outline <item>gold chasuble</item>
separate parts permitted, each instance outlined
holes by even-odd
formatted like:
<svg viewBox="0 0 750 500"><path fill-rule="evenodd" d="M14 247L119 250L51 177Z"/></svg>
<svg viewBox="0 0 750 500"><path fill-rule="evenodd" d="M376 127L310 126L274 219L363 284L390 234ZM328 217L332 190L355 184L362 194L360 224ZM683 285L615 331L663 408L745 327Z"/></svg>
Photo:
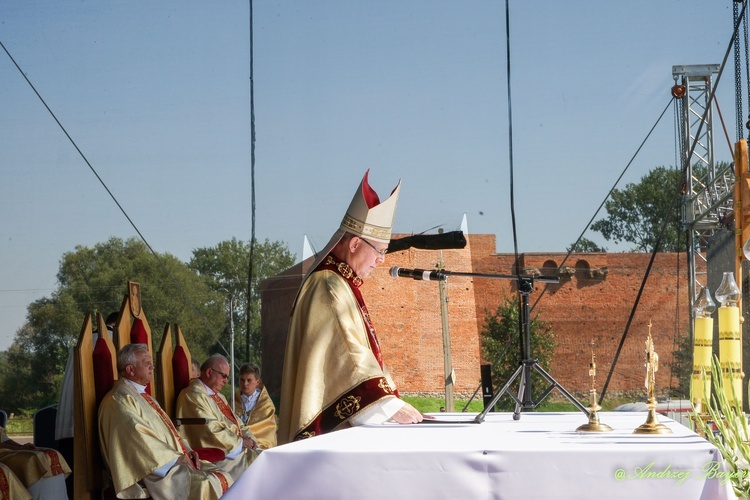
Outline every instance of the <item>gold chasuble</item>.
<svg viewBox="0 0 750 500"><path fill-rule="evenodd" d="M258 400L254 407L247 416L247 425L257 440L260 449L268 449L277 446L277 425L276 408L268 393L267 389L263 385ZM235 394L234 402L235 412L243 418L244 407L240 391Z"/></svg>
<svg viewBox="0 0 750 500"><path fill-rule="evenodd" d="M201 462L201 471L187 465L173 465L163 477L153 472L186 454L185 448L178 433L166 414L150 396L140 394L134 385L125 379L119 379L105 396L99 407L99 430L101 450L112 476L117 498L145 498L149 495L155 499L218 499L234 481L229 475L209 462Z"/></svg>
<svg viewBox="0 0 750 500"><path fill-rule="evenodd" d="M58 451L48 448L25 449L21 448L17 449L7 448L0 445L0 462L10 468L20 481L28 488L42 478L47 478L61 474L67 475L71 473L71 469L63 457ZM5 429L0 426L0 442L8 439Z"/></svg>
<svg viewBox="0 0 750 500"><path fill-rule="evenodd" d="M278 439L280 444L318 435L348 426L351 417L386 398L398 398L396 386L382 362L379 344L359 289L362 281L347 264L329 254L307 278L301 288L292 314L287 342L282 382L281 407Z"/></svg>
<svg viewBox="0 0 750 500"><path fill-rule="evenodd" d="M0 500L31 500L31 497L25 487L12 471L4 464L0 463Z"/></svg>
<svg viewBox="0 0 750 500"><path fill-rule="evenodd" d="M208 419L207 425L182 425L179 432L191 448L220 448L227 456L239 446L240 450L239 457L223 459L215 464L230 473L235 481L239 478L255 457L254 451L246 448L242 448L243 438L254 438L248 427L242 424L241 420L236 416L227 403L223 395L215 393L209 396L207 388L200 379L192 379L188 387L181 391L176 404L176 418L203 418Z"/></svg>

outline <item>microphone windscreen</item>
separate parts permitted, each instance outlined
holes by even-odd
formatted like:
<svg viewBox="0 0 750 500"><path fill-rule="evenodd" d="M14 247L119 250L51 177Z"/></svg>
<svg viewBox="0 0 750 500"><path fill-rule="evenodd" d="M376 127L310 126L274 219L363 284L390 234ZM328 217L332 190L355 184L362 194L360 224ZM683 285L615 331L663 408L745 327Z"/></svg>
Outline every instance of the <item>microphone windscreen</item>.
<svg viewBox="0 0 750 500"><path fill-rule="evenodd" d="M390 268L390 276L393 278L398 278L398 272L400 268L398 266L394 266Z"/></svg>
<svg viewBox="0 0 750 500"><path fill-rule="evenodd" d="M438 250L443 249L461 249L465 247L467 242L465 237L462 231L450 231L452 232L430 235L420 234L397 239L390 241L387 251L389 253L405 250L412 247L420 249Z"/></svg>

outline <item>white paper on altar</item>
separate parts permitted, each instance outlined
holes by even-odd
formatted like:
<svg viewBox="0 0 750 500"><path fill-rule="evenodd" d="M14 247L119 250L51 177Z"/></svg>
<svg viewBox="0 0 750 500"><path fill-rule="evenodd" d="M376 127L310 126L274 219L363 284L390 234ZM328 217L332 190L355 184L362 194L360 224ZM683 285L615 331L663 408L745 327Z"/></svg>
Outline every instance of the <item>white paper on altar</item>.
<svg viewBox="0 0 750 500"><path fill-rule="evenodd" d="M483 424L432 424L406 425L390 424L352 428L264 451L222 498L228 499L370 499L397 498L548 499L585 498L628 499L632 498L726 500L735 498L729 481L720 454L716 448L698 435L673 420L662 417L661 421L674 432L670 435L634 435L633 430L646 421L646 413L600 413L600 420L613 428L611 433L578 433L574 430L588 419L581 413L522 413L519 421L513 421L511 413L490 413ZM439 419L470 420L475 414L437 414Z"/></svg>

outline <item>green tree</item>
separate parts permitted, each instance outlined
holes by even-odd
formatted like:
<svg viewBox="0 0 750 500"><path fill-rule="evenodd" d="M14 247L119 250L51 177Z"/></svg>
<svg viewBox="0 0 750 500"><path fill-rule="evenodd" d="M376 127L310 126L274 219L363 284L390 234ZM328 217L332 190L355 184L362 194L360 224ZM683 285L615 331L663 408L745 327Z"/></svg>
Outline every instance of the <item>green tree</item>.
<svg viewBox="0 0 750 500"><path fill-rule="evenodd" d="M172 255L160 253L157 260L142 242L135 239L124 240L112 238L93 247L77 246L74 251L63 254L57 277L58 286L51 296L37 300L28 306L27 322L17 333L4 362L0 364L0 399L5 407L13 411L24 408L36 408L56 401L69 350L76 342L86 313L90 311L98 311L104 314L120 310L128 280L140 282L141 286L144 311L151 327L154 347L159 347L165 323L180 323L193 354L202 358L213 349L227 321L222 305L223 296L210 288L203 279Z"/></svg>
<svg viewBox="0 0 750 500"><path fill-rule="evenodd" d="M655 168L642 177L639 183L630 183L622 190L614 190L611 197L604 205L608 216L593 223L591 229L602 234L607 241L613 240L616 244L624 241L635 245L634 251L649 252L653 249L666 216L668 221L659 250L663 252L686 251L686 243L682 235L680 216L680 201L672 202L681 184L681 171L660 166Z"/></svg>
<svg viewBox="0 0 750 500"><path fill-rule="evenodd" d="M566 248L566 252L606 252L607 249L584 237L582 237L578 242L574 249L572 244Z"/></svg>
<svg viewBox="0 0 750 500"><path fill-rule="evenodd" d="M519 322L520 304L518 296L511 298L505 297L494 313L487 312L481 334L482 352L483 358L493 364L492 373L492 380L496 391L500 390L511 377L520 365L521 355L519 344ZM537 314L530 317L529 332L532 358L537 359L542 368L548 371L555 347L555 341L551 326L546 322L539 319ZM496 405L498 409L505 410L512 409L516 403L508 396L504 395ZM532 375L532 387L542 387L539 383L545 380L535 372ZM514 395L518 393L518 378L510 388Z"/></svg>
<svg viewBox="0 0 750 500"><path fill-rule="evenodd" d="M260 307L260 284L262 280L277 274L295 264L295 255L291 253L287 245L280 242L272 242L267 239L261 244L255 244L253 260L253 284L250 297L247 296L248 268L250 256L250 243L234 239L224 241L215 246L195 249L188 266L200 275L211 289L222 295L224 307L228 310L231 302L232 306L235 341L235 359L250 361L259 364L261 356ZM230 343L230 333L228 328L222 333L222 342L228 347ZM247 318L250 314L250 331L248 336L247 327Z"/></svg>

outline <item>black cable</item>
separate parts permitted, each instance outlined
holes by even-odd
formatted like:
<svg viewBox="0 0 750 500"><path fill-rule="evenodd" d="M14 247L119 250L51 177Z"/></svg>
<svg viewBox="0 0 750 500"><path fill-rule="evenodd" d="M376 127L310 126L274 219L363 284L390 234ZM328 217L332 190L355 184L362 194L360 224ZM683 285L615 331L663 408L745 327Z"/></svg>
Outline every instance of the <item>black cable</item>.
<svg viewBox="0 0 750 500"><path fill-rule="evenodd" d="M20 73L62 131L94 175L143 242L172 281L185 300L193 309L199 318L203 321L205 326L212 335L215 335L209 323L199 310L193 303L180 284L168 269L163 261L154 250L120 203L95 169L73 139L21 68L1 41L0 45ZM227 351L219 340L218 343L226 354Z"/></svg>
<svg viewBox="0 0 750 500"><path fill-rule="evenodd" d="M741 85L741 63L740 65L741 50L739 37L735 37L733 45L734 49L735 98L736 116L736 137L739 141L743 136L742 90ZM733 4L733 19L735 23L738 18L739 7L736 1Z"/></svg>
<svg viewBox="0 0 750 500"><path fill-rule="evenodd" d="M508 105L509 115L509 137L510 175L511 211L514 247L514 259L516 267L516 275L520 278L519 254L518 249L515 217L514 198L512 139L512 117L510 73L510 45L509 22L508 4L506 0L506 26L507 64ZM649 131L603 200L598 208L558 267L558 272L573 252L585 233L588 229L611 195L660 122L673 100L671 98ZM519 339L522 343L524 335L522 321L523 313L520 309L522 306L519 300ZM546 284L530 309L531 313L549 288L549 284ZM479 391L482 382L464 407L464 411ZM493 371L496 367L499 360L495 360L492 366ZM521 360L524 356L523 347L521 347Z"/></svg>
<svg viewBox="0 0 750 500"><path fill-rule="evenodd" d="M743 31L744 53L746 81L750 81L750 57L748 43L748 24L746 16L743 21ZM739 140L744 138L744 131L741 119L739 121L739 128L741 132L736 133ZM738 115L742 117L742 103L741 101L737 107L739 112ZM746 89L748 93L748 104L750 108L750 85L748 85ZM741 88L741 82L738 82L739 87Z"/></svg>
<svg viewBox="0 0 750 500"><path fill-rule="evenodd" d="M508 132L509 176L511 222L512 224L512 234L514 249L514 259L517 281L520 285L521 277L521 272L519 262L519 258L517 230L515 211L514 180L513 137L512 102L511 73L510 21L509 6L509 0L506 0L505 5L506 21L505 25L506 29L506 73L507 95L508 119L509 123ZM519 348L521 361L525 358L524 347L524 332L522 303L519 299Z"/></svg>
<svg viewBox="0 0 750 500"><path fill-rule="evenodd" d="M246 362L250 362L251 317L252 292L253 278L253 262L255 246L256 210L255 181L255 139L254 90L254 76L253 72L254 68L253 33L253 1L249 0L249 22L250 84L251 146L251 233L248 268L248 278L246 300L247 300L246 311L246 335L245 358Z"/></svg>

